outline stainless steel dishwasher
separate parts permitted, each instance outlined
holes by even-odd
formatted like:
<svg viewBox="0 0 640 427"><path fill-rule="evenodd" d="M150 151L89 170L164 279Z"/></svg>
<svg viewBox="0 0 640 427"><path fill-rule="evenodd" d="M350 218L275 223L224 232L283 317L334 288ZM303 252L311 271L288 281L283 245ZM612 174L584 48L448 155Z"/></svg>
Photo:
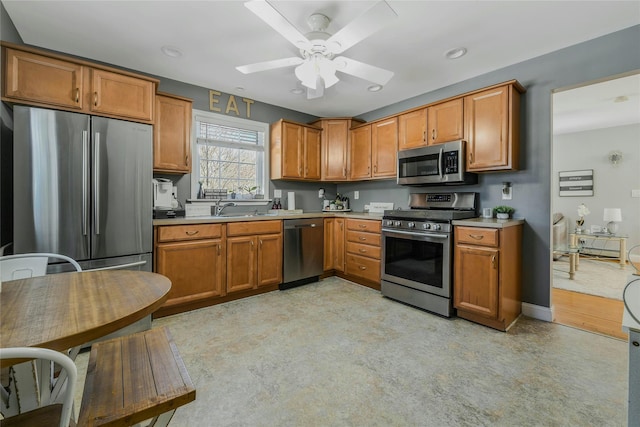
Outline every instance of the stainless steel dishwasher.
<svg viewBox="0 0 640 427"><path fill-rule="evenodd" d="M322 217L312 219L296 219L284 220L283 267L283 282L280 286L280 289L287 289L318 280L318 277L323 271L324 238L323 221Z"/></svg>

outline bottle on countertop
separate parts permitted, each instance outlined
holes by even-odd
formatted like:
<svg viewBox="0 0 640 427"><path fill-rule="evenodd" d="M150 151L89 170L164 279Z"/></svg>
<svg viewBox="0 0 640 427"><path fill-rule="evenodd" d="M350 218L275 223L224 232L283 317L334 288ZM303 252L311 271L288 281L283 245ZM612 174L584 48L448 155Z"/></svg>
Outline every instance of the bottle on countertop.
<svg viewBox="0 0 640 427"><path fill-rule="evenodd" d="M197 195L197 199L204 199L205 197L204 191L203 187L202 182L199 182L199 189Z"/></svg>

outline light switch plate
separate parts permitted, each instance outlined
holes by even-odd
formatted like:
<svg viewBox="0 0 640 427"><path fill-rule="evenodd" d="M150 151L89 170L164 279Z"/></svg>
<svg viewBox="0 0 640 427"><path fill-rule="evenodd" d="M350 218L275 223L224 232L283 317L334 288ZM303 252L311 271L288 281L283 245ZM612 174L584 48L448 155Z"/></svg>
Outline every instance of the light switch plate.
<svg viewBox="0 0 640 427"><path fill-rule="evenodd" d="M632 189L631 194L632 192L631 197L636 198L640 198L640 189Z"/></svg>

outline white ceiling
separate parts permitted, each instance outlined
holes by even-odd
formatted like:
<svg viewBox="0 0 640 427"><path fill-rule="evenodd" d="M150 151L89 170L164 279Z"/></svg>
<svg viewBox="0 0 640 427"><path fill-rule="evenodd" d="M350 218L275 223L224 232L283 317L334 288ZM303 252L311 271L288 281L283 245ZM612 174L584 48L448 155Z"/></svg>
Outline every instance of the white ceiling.
<svg viewBox="0 0 640 427"><path fill-rule="evenodd" d="M354 116L553 51L629 27L640 23L640 1L387 1L399 16L384 28L345 52L345 56L393 71L395 75L381 92L368 93L369 82L339 73L341 81L327 90L322 99L307 100L304 94L295 95L289 91L299 86L292 68L278 69L244 76L234 68L239 65L293 56L298 53L293 46L238 1L51 1L1 0L25 43L79 56L257 100L318 116ZM376 1L271 1L272 5L303 33L309 31L305 20L311 13L320 12L333 19L327 32L334 33L373 5ZM442 53L456 47L467 47L468 55L456 60L446 60ZM184 54L179 58L171 58L161 52L161 46L176 46Z"/></svg>
<svg viewBox="0 0 640 427"><path fill-rule="evenodd" d="M633 124L640 124L640 73L594 83L571 89L557 92L553 94L553 134L563 134Z"/></svg>

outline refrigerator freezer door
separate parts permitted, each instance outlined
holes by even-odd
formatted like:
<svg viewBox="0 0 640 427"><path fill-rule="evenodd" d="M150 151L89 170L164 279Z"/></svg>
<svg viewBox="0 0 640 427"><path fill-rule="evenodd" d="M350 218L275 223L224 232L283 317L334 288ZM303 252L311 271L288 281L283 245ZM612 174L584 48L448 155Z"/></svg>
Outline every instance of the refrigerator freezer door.
<svg viewBox="0 0 640 427"><path fill-rule="evenodd" d="M99 117L92 117L92 171L93 213L92 217L93 229L91 244L92 249L91 258L104 258L152 252L152 126L130 122Z"/></svg>
<svg viewBox="0 0 640 427"><path fill-rule="evenodd" d="M89 167L89 129L90 119L87 115L19 106L14 106L14 229L14 253L51 252L66 255L78 260L89 258L90 231L88 221L89 215L89 184L86 173Z"/></svg>

